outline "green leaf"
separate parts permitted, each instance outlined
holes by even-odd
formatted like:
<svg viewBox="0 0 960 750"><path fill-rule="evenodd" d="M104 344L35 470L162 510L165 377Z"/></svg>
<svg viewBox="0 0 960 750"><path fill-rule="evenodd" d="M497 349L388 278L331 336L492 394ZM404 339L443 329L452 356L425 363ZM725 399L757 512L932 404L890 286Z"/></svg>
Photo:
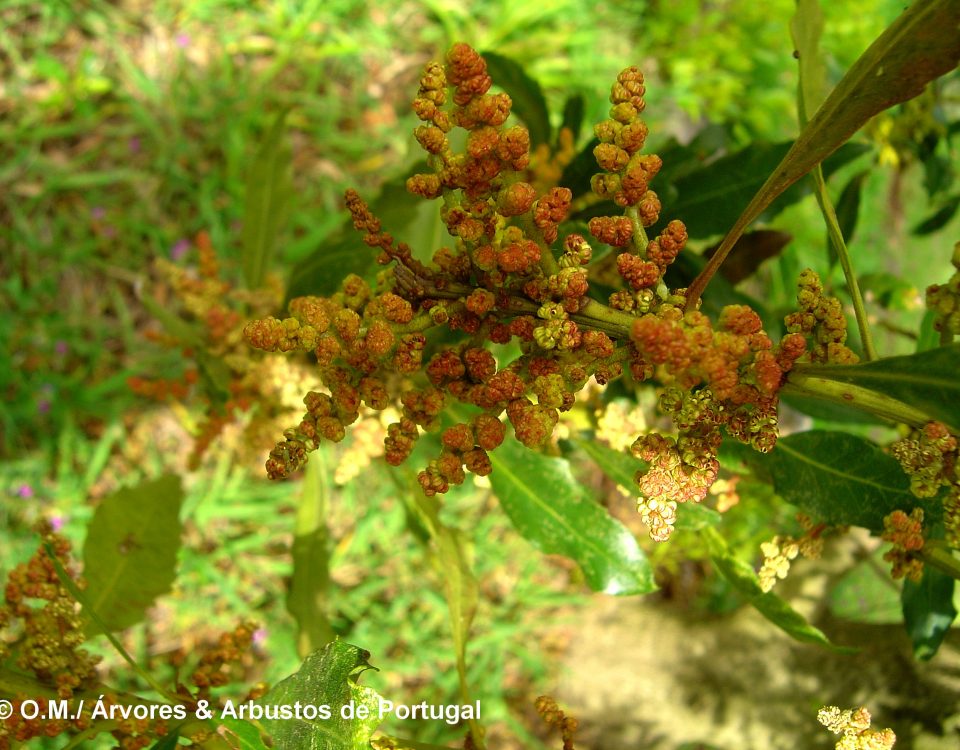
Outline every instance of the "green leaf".
<svg viewBox="0 0 960 750"><path fill-rule="evenodd" d="M519 64L511 59L492 52L484 52L482 55L487 64L487 70L495 85L503 89L510 97L513 103L512 111L526 126L530 135L531 146L534 148L542 143L549 143L551 129L546 101L540 86L534 79L530 78Z"/></svg>
<svg viewBox="0 0 960 750"><path fill-rule="evenodd" d="M862 364L837 366L831 365L798 367L798 372L810 376L870 390L891 398L925 414L929 419L943 422L955 433L960 432L960 344L953 344L905 356L885 358Z"/></svg>
<svg viewBox="0 0 960 750"><path fill-rule="evenodd" d="M380 722L378 716L379 696L373 689L356 684L357 677L364 671L371 668L368 662L369 653L337 639L304 660L299 670L276 685L257 702L264 706L288 707L292 710L296 703L329 707L330 719L284 718L264 719L259 722L270 735L277 750L369 750L369 741ZM355 710L353 718L344 718L343 709L352 704ZM359 716L365 711L366 718Z"/></svg>
<svg viewBox="0 0 960 750"><path fill-rule="evenodd" d="M847 572L830 590L828 601L830 610L834 616L851 621L875 624L887 624L902 623L903 617L899 587L890 577L887 564L882 560L883 550L877 550L872 559L862 561Z"/></svg>
<svg viewBox="0 0 960 750"><path fill-rule="evenodd" d="M875 443L849 433L814 430L781 438L772 452L747 458L770 477L777 494L813 517L832 525L858 525L879 533L883 528L883 517L898 509L910 512L915 506L923 507L928 514L932 510L909 491L909 480L896 460L882 451Z"/></svg>
<svg viewBox="0 0 960 750"><path fill-rule="evenodd" d="M131 488L119 490L102 501L90 522L83 550L84 576L88 584L88 604L112 632L139 623L156 598L169 591L174 580L182 529L178 516L184 494L178 477L167 475L157 480L145 482ZM88 627L88 633L97 631L94 627Z"/></svg>
<svg viewBox="0 0 960 750"><path fill-rule="evenodd" d="M329 535L326 522L329 490L328 481L329 471L327 466L328 450L326 445L321 445L306 466L301 496L297 510L296 530L292 548L293 570L286 601L287 610L296 620L298 628L298 653L303 657L332 641L335 635L327 614L327 600L330 581L329 570Z"/></svg>
<svg viewBox="0 0 960 750"><path fill-rule="evenodd" d="M960 58L960 4L953 0L918 0L892 23L858 59L807 123L791 148L750 201L725 237L715 258L714 269L722 263L726 254L746 228L782 193L843 144L875 114L918 95L927 83L954 68Z"/></svg>
<svg viewBox="0 0 960 750"><path fill-rule="evenodd" d="M852 176L844 187L836 205L836 215L840 230L848 245L852 242L856 232L863 186L869 174L869 170L863 170ZM836 258L831 258L831 265L836 262Z"/></svg>
<svg viewBox="0 0 960 750"><path fill-rule="evenodd" d="M522 535L545 553L566 555L579 564L592 590L616 595L643 594L656 590L651 566L631 533L600 506L588 498L574 479L567 461L557 458L549 458L528 449L514 440L509 440L490 455L493 468L490 484L512 523Z"/></svg>
<svg viewBox="0 0 960 750"><path fill-rule="evenodd" d="M175 750L179 745L179 728L174 728L173 730L158 740L155 744L151 746L150 750Z"/></svg>
<svg viewBox="0 0 960 750"><path fill-rule="evenodd" d="M247 175L242 224L242 267L244 279L248 288L255 289L261 286L275 250L280 233L290 212L294 195L291 172L292 164L292 154L286 135L286 120L289 110L284 110L276 118L254 156Z"/></svg>
<svg viewBox="0 0 960 750"><path fill-rule="evenodd" d="M592 151L601 142L594 137L565 167L558 184L571 190L573 197L576 198L591 191L591 177L600 171Z"/></svg>
<svg viewBox="0 0 960 750"><path fill-rule="evenodd" d="M222 737L233 750L268 750L262 739L260 729L254 724L248 721L228 717L217 720L227 730L225 734L221 733Z"/></svg>
<svg viewBox="0 0 960 750"><path fill-rule="evenodd" d="M912 234L921 235L931 234L943 228L949 223L960 208L960 194L947 199L945 203L938 209L925 219L920 222L911 229Z"/></svg>
<svg viewBox="0 0 960 750"><path fill-rule="evenodd" d="M722 536L713 528L704 528L702 533L713 562L720 574L766 618L796 640L828 647L837 651L850 653L856 650L834 645L822 631L807 622L805 618L785 601L771 592L764 592L760 585L759 579L753 568L733 555Z"/></svg>
<svg viewBox="0 0 960 750"><path fill-rule="evenodd" d="M628 453L617 451L595 440L579 439L574 438L569 441L572 445L586 453L597 465L605 475L625 490L637 494L634 478L635 474L646 469L646 464ZM683 503L678 506L676 529L683 531L696 531L705 527L718 524L722 518L717 511L697 503Z"/></svg>
<svg viewBox="0 0 960 750"><path fill-rule="evenodd" d="M798 91L798 108L801 113L801 119L804 124L809 114L815 111L822 104L827 92L826 68L818 52L819 43L824 24L823 15L818 0L797 0L797 10L790 23L791 33L796 49L796 54L799 60L800 84Z"/></svg>
<svg viewBox="0 0 960 750"><path fill-rule="evenodd" d="M911 639L916 659L927 660L935 655L946 634L957 615L957 611L953 604L954 579L931 565L925 565L923 576L918 584L905 579L902 595L903 615L907 631Z"/></svg>

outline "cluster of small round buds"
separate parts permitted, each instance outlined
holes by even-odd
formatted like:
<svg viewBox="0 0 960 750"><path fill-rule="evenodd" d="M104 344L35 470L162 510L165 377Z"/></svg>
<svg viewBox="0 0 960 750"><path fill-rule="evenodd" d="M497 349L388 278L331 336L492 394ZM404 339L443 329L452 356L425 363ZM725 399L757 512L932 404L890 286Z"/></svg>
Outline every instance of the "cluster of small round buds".
<svg viewBox="0 0 960 750"><path fill-rule="evenodd" d="M617 270L621 276L634 291L657 286L661 278L662 272L657 264L640 258L630 253L622 253L617 256Z"/></svg>
<svg viewBox="0 0 960 750"><path fill-rule="evenodd" d="M956 271L945 284L932 285L926 289L926 305L928 309L934 312L934 330L938 331L948 342L950 337L960 334L960 242L955 244L951 261Z"/></svg>
<svg viewBox="0 0 960 750"><path fill-rule="evenodd" d="M572 198L572 192L567 188L557 187L552 189L537 201L534 207L534 223L541 232L547 245L557 240L559 224L566 219Z"/></svg>
<svg viewBox="0 0 960 750"><path fill-rule="evenodd" d="M905 473L910 477L911 490L915 496L923 498L936 496L943 484L954 484L957 480L956 472L960 462L958 451L958 440L943 423L934 421L926 424L922 429L913 431L909 436L898 441L891 445L890 452L900 463Z"/></svg>
<svg viewBox="0 0 960 750"><path fill-rule="evenodd" d="M772 590L777 580L786 578L789 571L791 562L800 554L800 546L797 541L789 537L776 536L772 541L762 543L760 547L763 555L763 562L758 575L761 588L765 593Z"/></svg>
<svg viewBox="0 0 960 750"><path fill-rule="evenodd" d="M535 708L542 719L547 725L560 731L563 744L563 750L574 750L574 736L580 723L574 718L566 715L559 707L555 700L549 696L539 696L535 701Z"/></svg>
<svg viewBox="0 0 960 750"><path fill-rule="evenodd" d="M921 579L923 572L923 562L917 553L924 547L923 526L923 510L917 507L908 515L902 510L895 511L884 517L884 530L880 537L894 546L884 555L884 559L892 564L892 578L897 579L907 577L916 582Z"/></svg>
<svg viewBox="0 0 960 750"><path fill-rule="evenodd" d="M596 239L605 244L615 247L626 247L630 242L633 236L633 226L629 218L624 216L617 217L595 217L589 220L588 226L591 233Z"/></svg>
<svg viewBox="0 0 960 750"><path fill-rule="evenodd" d="M852 364L857 362L858 358L845 344L847 333L847 322L840 302L835 298L823 296L823 287L818 275L812 269L805 269L799 276L797 300L800 311L786 316L785 321L788 332L805 334L812 337L812 346L809 351L810 361L839 364Z"/></svg>
<svg viewBox="0 0 960 750"><path fill-rule="evenodd" d="M592 258L592 248L582 236L578 234L571 234L564 239L563 252L559 260L559 264L561 268L567 268L585 265L589 263Z"/></svg>
<svg viewBox="0 0 960 750"><path fill-rule="evenodd" d="M854 710L842 710L836 706L825 706L818 713L818 721L833 733L841 736L835 746L836 750L892 750L896 741L895 733L889 727L879 730L871 729L871 715L864 706Z"/></svg>
<svg viewBox="0 0 960 750"><path fill-rule="evenodd" d="M505 217L519 216L526 213L532 208L537 196L536 190L528 182L516 182L503 189L499 195L497 207L500 214Z"/></svg>
<svg viewBox="0 0 960 750"><path fill-rule="evenodd" d="M447 76L451 84L455 85L454 103L462 107L472 100L486 93L492 84L492 80L487 73L486 63L480 55L466 43L458 43L453 45L447 55Z"/></svg>
<svg viewBox="0 0 960 750"><path fill-rule="evenodd" d="M426 67L420 82L420 88L417 96L413 103L413 108L419 119L431 123L443 132L448 132L452 126L447 115L442 108L446 101L446 90L447 84L445 71L442 65L436 62L431 62Z"/></svg>

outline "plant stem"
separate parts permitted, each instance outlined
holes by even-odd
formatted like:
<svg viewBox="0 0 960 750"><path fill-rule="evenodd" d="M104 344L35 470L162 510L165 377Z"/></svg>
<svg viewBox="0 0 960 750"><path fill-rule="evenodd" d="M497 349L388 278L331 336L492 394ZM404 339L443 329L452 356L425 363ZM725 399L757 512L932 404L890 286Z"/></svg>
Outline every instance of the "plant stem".
<svg viewBox="0 0 960 750"><path fill-rule="evenodd" d="M931 420L925 413L909 405L878 392L847 383L842 383L831 379L805 374L802 366L798 366L788 374L786 382L780 390L781 395L795 395L820 399L856 408L896 422L910 425L919 428Z"/></svg>
<svg viewBox="0 0 960 750"><path fill-rule="evenodd" d="M631 206L625 209L624 214L631 222L633 230L632 242L637 255L643 259L647 259L647 246L649 242L645 229L639 218L638 208L635 206Z"/></svg>
<svg viewBox="0 0 960 750"><path fill-rule="evenodd" d="M960 580L960 561L955 556L951 547L941 541L933 540L927 542L920 554L924 562L940 570L955 579Z"/></svg>
<svg viewBox="0 0 960 750"><path fill-rule="evenodd" d="M820 164L811 172L815 187L815 194L826 224L830 243L832 244L840 262L851 297L865 357L869 362L878 358L868 325L866 309L856 276L853 269L849 253L842 234L834 208L828 195Z"/></svg>

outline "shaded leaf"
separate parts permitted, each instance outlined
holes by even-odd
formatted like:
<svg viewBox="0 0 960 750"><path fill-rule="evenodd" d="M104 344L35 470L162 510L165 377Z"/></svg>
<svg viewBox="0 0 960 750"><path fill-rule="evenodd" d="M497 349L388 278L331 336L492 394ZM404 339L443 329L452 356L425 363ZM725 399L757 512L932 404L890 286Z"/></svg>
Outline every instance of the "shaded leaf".
<svg viewBox="0 0 960 750"><path fill-rule="evenodd" d="M762 591L758 577L751 566L735 557L730 551L723 537L713 528L706 528L701 532L707 545L713 563L722 576L766 618L796 640L828 647L841 652L851 652L855 650L834 645L823 632L806 621L804 617L776 594Z"/></svg>
<svg viewBox="0 0 960 750"><path fill-rule="evenodd" d="M732 284L736 284L754 274L761 263L780 254L793 238L789 233L768 229L761 229L745 233L734 246L720 272ZM718 243L705 249L703 256L710 259L720 245Z"/></svg>
<svg viewBox="0 0 960 750"><path fill-rule="evenodd" d="M927 83L954 68L960 58L960 4L953 0L917 0L881 34L853 65L808 122L787 154L753 197L727 234L709 268L711 272L721 265L729 250L746 228L781 194L844 143L875 114L919 94ZM691 290L691 298L695 299L701 290L696 285Z"/></svg>
<svg viewBox="0 0 960 750"><path fill-rule="evenodd" d="M946 201L944 205L911 229L912 234L923 235L930 234L939 230L946 226L953 218L960 207L960 195L956 195Z"/></svg>
<svg viewBox="0 0 960 750"><path fill-rule="evenodd" d="M642 461L625 452L617 451L610 447L594 440L578 439L574 438L569 441L572 445L586 453L597 465L605 475L629 493L636 495L637 491L634 477L637 472L645 470L647 465ZM697 503L681 503L678 508L675 529L693 531L719 523L721 516L717 511Z"/></svg>
<svg viewBox="0 0 960 750"><path fill-rule="evenodd" d="M168 592L173 584L182 531L179 516L183 493L179 478L167 475L157 480L144 482L132 488L120 489L102 501L90 522L83 550L84 576L88 584L88 604L112 632L139 623L156 598ZM90 623L87 632L97 632L96 626Z"/></svg>
<svg viewBox="0 0 960 750"><path fill-rule="evenodd" d="M358 685L356 681L360 674L371 667L368 662L369 653L337 639L306 658L297 672L277 684L258 701L260 705L293 708L296 703L330 707L330 718L313 720L292 718L264 719L259 722L273 740L273 747L279 750L368 750L370 738L380 722L378 716L378 694L371 688ZM368 714L367 718L344 718L340 710L352 702L356 708L365 707Z"/></svg>
<svg viewBox="0 0 960 750"><path fill-rule="evenodd" d="M247 175L242 224L242 267L244 279L248 288L255 289L261 286L273 255L282 229L290 212L294 195L291 172L292 164L292 154L286 135L286 118L289 110L285 110L277 116L254 156Z"/></svg>
<svg viewBox="0 0 960 750"><path fill-rule="evenodd" d="M862 561L846 573L831 589L828 597L829 607L833 615L850 621L877 624L889 624L903 622L903 617L899 587L890 577L888 570L888 564L882 561L883 550L877 550L872 559Z"/></svg>
<svg viewBox="0 0 960 750"><path fill-rule="evenodd" d="M796 370L804 375L851 385L877 392L920 411L931 419L943 422L955 433L960 432L960 344L954 344L904 356L885 358L862 364L835 366L799 366Z"/></svg>
<svg viewBox="0 0 960 750"><path fill-rule="evenodd" d="M579 564L590 587L596 591L620 595L648 593L656 589L651 566L631 533L601 507L588 498L572 476L569 463L562 459L545 457L526 448L516 441L509 440L490 455L494 470L490 476L493 490L512 523L522 535L545 553L560 554L571 558Z"/></svg>
<svg viewBox="0 0 960 750"><path fill-rule="evenodd" d="M903 615L907 632L911 639L916 658L926 661L935 655L958 612L953 603L954 579L931 565L925 565L922 579L917 583L905 579L902 595Z"/></svg>
<svg viewBox="0 0 960 750"><path fill-rule="evenodd" d="M849 433L815 430L791 435L780 439L771 453L747 457L748 461L757 466L770 477L778 495L813 517L832 525L858 525L877 532L882 530L884 516L899 508L907 512L918 506L928 508L909 491L909 480L896 460L882 451L875 443Z"/></svg>
<svg viewBox="0 0 960 750"><path fill-rule="evenodd" d="M808 114L813 112L822 104L827 92L827 83L826 68L818 50L824 24L823 14L818 0L797 0L797 9L790 23L791 34L796 48L795 53L799 62L798 110L801 114L801 124L806 122Z"/></svg>
<svg viewBox="0 0 960 750"><path fill-rule="evenodd" d="M594 137L565 167L557 185L570 189L574 198L589 193L591 189L590 183L592 176L600 171L593 153L594 148L601 142Z"/></svg>
<svg viewBox="0 0 960 750"><path fill-rule="evenodd" d="M562 117L561 128L566 128L571 131L574 144L579 138L585 112L585 104L584 97L579 93L568 98L564 105Z"/></svg>
<svg viewBox="0 0 960 750"><path fill-rule="evenodd" d="M661 221L650 231L655 234L664 223L674 217L684 221L690 237L700 238L724 233L737 218L741 207L760 187L789 151L792 144L785 142L776 144L756 143L709 163L701 168L679 177L674 184L678 197L667 205L661 215ZM858 144L849 144L837 153L823 168L827 176L844 164L870 150ZM811 191L808 186L798 185L779 197L775 205L770 206L766 214L768 219L788 206L804 198ZM743 230L736 235L738 240Z"/></svg>
<svg viewBox="0 0 960 750"><path fill-rule="evenodd" d="M858 221L862 190L865 181L869 173L867 169L854 174L844 187L836 204L836 217L840 231L849 246L855 235ZM826 244L830 253L830 262L832 268L838 260L835 250L830 242L828 237Z"/></svg>
<svg viewBox="0 0 960 750"><path fill-rule="evenodd" d="M226 730L218 733L233 750L268 750L262 739L260 730L251 722L230 717L217 720Z"/></svg>
<svg viewBox="0 0 960 750"><path fill-rule="evenodd" d="M159 739L151 746L150 750L173 750L179 746L179 728L175 728L164 736Z"/></svg>
<svg viewBox="0 0 960 750"><path fill-rule="evenodd" d="M519 64L510 58L491 52L484 52L482 55L487 64L487 70L495 85L503 89L510 97L513 103L512 112L522 121L529 131L531 146L534 148L542 143L549 143L551 129L546 101L539 84L529 76Z"/></svg>

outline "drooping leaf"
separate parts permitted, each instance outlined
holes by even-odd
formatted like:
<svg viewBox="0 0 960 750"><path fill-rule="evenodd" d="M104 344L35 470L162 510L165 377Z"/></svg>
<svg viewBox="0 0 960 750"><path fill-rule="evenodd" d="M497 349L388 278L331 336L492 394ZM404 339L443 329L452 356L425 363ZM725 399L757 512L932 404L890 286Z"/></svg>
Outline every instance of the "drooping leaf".
<svg viewBox="0 0 960 750"><path fill-rule="evenodd" d="M833 615L850 621L877 624L889 624L903 622L903 615L898 584L890 578L888 564L882 561L883 550L877 550L872 559L862 561L846 573L832 588L829 593L829 607Z"/></svg>
<svg viewBox="0 0 960 750"><path fill-rule="evenodd" d="M802 375L825 379L874 391L922 412L931 420L941 421L955 432L960 431L960 343L903 356L884 358L863 364L836 366L801 366L797 368Z"/></svg>
<svg viewBox="0 0 960 750"><path fill-rule="evenodd" d="M329 489L328 485L327 446L322 444L307 463L297 515L296 528L292 551L293 570L286 601L287 610L296 620L298 628L298 653L303 657L333 641L334 633L327 614L327 599L330 580L329 573L329 537L326 514Z"/></svg>
<svg viewBox="0 0 960 750"><path fill-rule="evenodd" d="M135 487L119 490L103 500L91 520L83 549L84 575L88 583L88 603L107 627L114 631L134 625L142 620L148 607L160 596L169 591L175 578L175 572L182 531L179 516L183 493L179 478L168 475L156 480L143 482ZM91 622L87 632L96 631Z"/></svg>
<svg viewBox="0 0 960 750"><path fill-rule="evenodd" d="M624 452L617 451L595 440L581 439L570 439L570 443L590 457L607 477L629 492L636 494L637 490L634 479L635 473L646 469L646 463ZM678 508L675 529L682 531L694 531L719 523L721 516L717 511L697 503L683 503Z"/></svg>
<svg viewBox="0 0 960 750"><path fill-rule="evenodd" d="M482 55L487 64L487 70L495 85L503 89L510 97L513 103L512 112L522 121L529 131L531 146L534 148L542 143L549 143L551 130L548 110L545 98L539 84L527 74L517 62L507 57L491 52L484 52Z"/></svg>
<svg viewBox="0 0 960 750"><path fill-rule="evenodd" d="M819 44L824 24L823 14L818 0L797 0L797 9L790 23L791 33L799 66L798 108L801 114L802 125L822 103L827 93L826 67L819 53Z"/></svg>
<svg viewBox="0 0 960 750"><path fill-rule="evenodd" d="M380 722L378 715L379 695L371 688L358 685L356 681L359 675L369 667L369 653L337 639L306 658L297 672L277 684L257 702L261 705L292 709L297 703L330 707L330 718L313 720L292 718L264 719L258 722L270 736L275 750L368 750L370 738ZM344 718L343 708L352 703L355 709L366 708L367 718L360 718L355 711L353 718Z"/></svg>
<svg viewBox="0 0 960 750"><path fill-rule="evenodd" d="M884 517L898 508L909 513L916 506L924 507L929 517L931 509L909 491L909 480L896 460L882 451L875 443L855 435L839 432L813 430L781 438L772 452L746 457L770 477L778 494L813 517L832 525L858 525L877 532L882 530Z"/></svg>
<svg viewBox="0 0 960 750"><path fill-rule="evenodd" d="M579 564L590 587L596 591L620 595L648 593L656 589L651 566L633 536L624 526L588 497L574 479L568 461L546 457L525 448L516 441L509 440L490 455L493 466L491 481L494 492L512 523L522 535L545 553L565 555Z"/></svg>
<svg viewBox="0 0 960 750"><path fill-rule="evenodd" d="M758 577L753 568L733 555L723 537L713 528L704 528L701 533L706 543L713 563L722 576L753 606L766 618L796 640L828 647L841 652L851 652L851 649L834 645L823 632L806 621L804 617L776 594L762 591Z"/></svg>
<svg viewBox="0 0 960 750"><path fill-rule="evenodd" d="M919 94L927 83L954 68L960 59L960 5L954 0L917 0L879 36L854 64L810 119L787 154L753 197L728 232L708 270L710 274L721 265L730 249L746 228L781 194L842 145L875 114ZM701 290L695 284L691 291L696 298Z"/></svg>
<svg viewBox="0 0 960 750"><path fill-rule="evenodd" d="M924 566L923 576L918 584L905 579L902 595L903 615L907 631L911 639L916 658L927 661L936 654L946 634L957 615L953 602L955 579L929 564Z"/></svg>
<svg viewBox="0 0 960 750"><path fill-rule="evenodd" d="M292 154L286 135L286 118L289 110L285 110L276 117L253 158L247 175L242 224L242 267L244 279L248 288L254 289L261 286L278 242L280 233L290 213L294 194L291 174Z"/></svg>

